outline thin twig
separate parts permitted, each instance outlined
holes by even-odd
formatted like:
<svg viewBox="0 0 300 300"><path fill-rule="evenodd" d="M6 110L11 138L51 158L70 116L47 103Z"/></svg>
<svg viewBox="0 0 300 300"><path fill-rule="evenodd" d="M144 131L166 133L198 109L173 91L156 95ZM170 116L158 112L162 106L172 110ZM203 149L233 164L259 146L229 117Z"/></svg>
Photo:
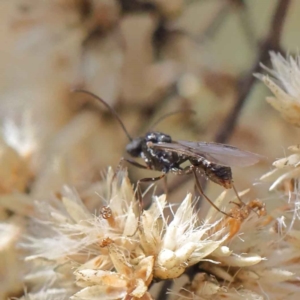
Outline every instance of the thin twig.
<svg viewBox="0 0 300 300"><path fill-rule="evenodd" d="M213 38L215 35L219 30L228 16L228 15L230 11L230 7L225 3L216 13L216 15L214 15L211 21L205 29L201 34L201 37L196 40L200 43L202 43L206 40Z"/></svg>
<svg viewBox="0 0 300 300"><path fill-rule="evenodd" d="M246 2L242 2L242 3L241 7L238 7L238 15L240 22L240 23L245 34L245 37L249 45L249 47L257 49L257 41L253 28L253 20L250 18L248 9L248 5Z"/></svg>

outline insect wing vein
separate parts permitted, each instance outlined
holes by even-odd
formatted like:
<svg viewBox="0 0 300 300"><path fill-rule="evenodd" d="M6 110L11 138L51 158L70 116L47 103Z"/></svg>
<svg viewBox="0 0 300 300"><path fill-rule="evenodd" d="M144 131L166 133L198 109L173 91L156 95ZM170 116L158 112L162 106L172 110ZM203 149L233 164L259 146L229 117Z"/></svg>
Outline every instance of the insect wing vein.
<svg viewBox="0 0 300 300"><path fill-rule="evenodd" d="M154 143L150 145L153 147L168 151L176 152L183 155L190 156L196 158L204 157L212 162L226 166L236 166L243 167L252 165L258 162L262 157L254 153L244 151L232 146L223 144L202 142L179 141L171 143Z"/></svg>
<svg viewBox="0 0 300 300"><path fill-rule="evenodd" d="M178 141L178 143L188 148L191 152L196 153L203 156L212 161L223 165L244 167L252 165L258 162L262 157L254 153L246 151L241 150L233 146L223 144L203 142Z"/></svg>

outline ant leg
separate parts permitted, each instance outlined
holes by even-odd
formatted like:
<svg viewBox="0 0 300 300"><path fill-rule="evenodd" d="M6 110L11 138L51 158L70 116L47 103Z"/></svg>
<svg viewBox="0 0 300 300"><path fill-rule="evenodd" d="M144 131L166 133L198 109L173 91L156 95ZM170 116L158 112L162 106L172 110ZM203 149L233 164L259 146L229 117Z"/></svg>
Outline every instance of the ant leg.
<svg viewBox="0 0 300 300"><path fill-rule="evenodd" d="M118 166L119 168L123 161L125 161L130 164L138 168L143 169L149 169L149 167L141 164L137 162L134 160L122 157ZM142 200L142 193L140 187L140 182L143 180L139 180L137 183L137 195L139 203L140 213L143 209ZM140 214L139 216L139 221L140 219ZM161 178L157 179L158 180ZM148 179L147 177L146 179ZM153 181L155 181L154 179Z"/></svg>
<svg viewBox="0 0 300 300"><path fill-rule="evenodd" d="M164 185L163 183L164 187L164 192L167 198L168 193L167 180L167 176L165 176L163 177L164 181Z"/></svg>
<svg viewBox="0 0 300 300"><path fill-rule="evenodd" d="M195 168L192 168L192 171L194 175L196 186L200 194L213 206L216 210L225 215L232 218L232 215L228 214L217 207L205 194L201 187L201 185L199 181L196 173Z"/></svg>
<svg viewBox="0 0 300 300"><path fill-rule="evenodd" d="M141 182L146 182L153 181L151 182L157 181L163 178L164 178L164 191L167 196L168 191L167 186L167 178L165 173L163 173L163 175L153 178L145 178L141 180L139 180L138 185ZM125 158L122 158L123 161L125 161L134 166L142 169L146 169L148 170L151 169L147 166L145 166L133 160Z"/></svg>
<svg viewBox="0 0 300 300"><path fill-rule="evenodd" d="M125 158L122 159L124 160L130 164L136 167L143 169L149 169L148 166L145 166L133 160Z"/></svg>
<svg viewBox="0 0 300 300"><path fill-rule="evenodd" d="M239 201L240 201L240 205L242 206L246 205L241 199L232 181L232 187Z"/></svg>
<svg viewBox="0 0 300 300"><path fill-rule="evenodd" d="M136 167L143 169L149 169L148 167L141 164L133 160L122 157L120 160L115 173L114 172L113 180L114 180L117 174L121 167L123 161L125 161L130 164Z"/></svg>
<svg viewBox="0 0 300 300"><path fill-rule="evenodd" d="M241 209L243 208L241 207L246 207L247 210L250 210L254 212L258 217L260 216L258 212L259 211L257 211L253 209L257 207L250 207L250 205L248 204L243 203L245 202L239 203L237 203L233 201L228 202L231 204L233 204L237 206Z"/></svg>
<svg viewBox="0 0 300 300"><path fill-rule="evenodd" d="M133 160L122 157L119 162L113 176L112 181L114 181L118 173L122 166L122 163L125 161L132 165L134 165L136 167L143 169L148 169L148 167L138 163L139 162L137 162ZM113 191L111 190L110 190L111 193ZM112 187L110 188L112 189Z"/></svg>
<svg viewBox="0 0 300 300"><path fill-rule="evenodd" d="M145 178L138 180L137 185L137 189L139 204L142 212L143 208L143 205L142 194L140 186L141 183L148 182L154 182L159 180L165 177L166 175L166 173L163 173L163 174L157 177L147 178Z"/></svg>
<svg viewBox="0 0 300 300"><path fill-rule="evenodd" d="M126 158L122 157L119 163L119 167L123 161L125 161L130 164L136 167L143 169L149 169L149 167L147 166L145 166L133 160Z"/></svg>
<svg viewBox="0 0 300 300"><path fill-rule="evenodd" d="M137 162L133 160L122 157L119 162L115 172L114 173L112 180L112 182L114 181L118 173L118 172L121 168L123 161L125 161L132 165L134 165L136 167L143 169L149 169L148 167L138 163L139 162ZM110 194L112 194L112 184L110 187Z"/></svg>
<svg viewBox="0 0 300 300"><path fill-rule="evenodd" d="M237 203L233 201L229 201L229 204L233 204L239 207L240 209L243 205L243 203Z"/></svg>
<svg viewBox="0 0 300 300"><path fill-rule="evenodd" d="M183 168L172 168L173 173L174 173L178 175L187 175L192 173L194 168L194 166L192 165L188 166L187 166L182 169Z"/></svg>

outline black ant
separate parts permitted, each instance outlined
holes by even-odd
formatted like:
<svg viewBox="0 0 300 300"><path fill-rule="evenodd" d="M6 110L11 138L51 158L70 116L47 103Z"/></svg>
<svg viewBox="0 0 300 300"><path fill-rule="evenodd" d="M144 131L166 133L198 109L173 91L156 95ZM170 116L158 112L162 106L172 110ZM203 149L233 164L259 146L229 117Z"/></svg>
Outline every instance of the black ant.
<svg viewBox="0 0 300 300"><path fill-rule="evenodd" d="M173 141L170 135L161 132L153 131L147 132L144 137L132 138L126 129L117 112L102 99L93 93L83 90L75 90L75 92L83 93L91 96L99 101L107 107L116 118L130 141L126 146L126 150L129 155L135 158L141 157L147 165L143 165L131 159L125 158L122 159L139 168L153 170L163 172L160 176L156 177L140 179L137 184L137 188L140 194L139 186L141 182L153 182L165 178L166 174L170 172L181 175L193 173L197 189L214 208L220 212L230 217L233 217L219 209L205 194L201 187L201 185L197 176L197 172L203 173L210 180L222 186L227 189L233 188L239 200L243 203L239 197L233 183L231 166L241 166L239 167L249 166L258 162L262 158L258 155L250 152L244 151L232 146L218 143L183 141ZM190 162L189 166L182 168L181 163Z"/></svg>

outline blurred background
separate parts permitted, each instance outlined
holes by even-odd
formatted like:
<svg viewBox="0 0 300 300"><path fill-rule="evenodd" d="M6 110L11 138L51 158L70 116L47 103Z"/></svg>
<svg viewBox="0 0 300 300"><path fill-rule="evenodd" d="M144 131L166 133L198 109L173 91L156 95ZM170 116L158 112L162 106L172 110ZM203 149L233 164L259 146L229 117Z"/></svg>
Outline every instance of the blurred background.
<svg viewBox="0 0 300 300"><path fill-rule="evenodd" d="M154 128L169 134L176 139L227 143L265 156L266 160L252 167L232 170L238 191L255 185L249 196L268 197L263 193L269 186L258 181L261 175L272 168L271 164L276 158L285 156L285 148L296 143L299 130L285 122L264 98L271 93L251 74L262 71L259 62L269 65L269 49L284 54L297 54L300 43L299 27L300 1L222 0L12 0L0 2L0 37L1 45L0 68L0 132L0 299L22 294L17 250L13 247L23 232L27 217L32 213L32 202L60 192L63 185L67 184L75 187L93 210L98 204L97 189L101 189L101 180L108 166L117 167L122 156L126 156L125 149L128 140L114 116L101 104L87 95L72 92L73 89L85 89L101 97L118 112L131 136L135 137L145 134L156 120L167 113L180 110L193 109L197 115L183 113L168 117ZM193 191L194 178L170 175L168 179L169 201L181 201L188 191ZM141 170L128 166L133 183L140 178L156 176L160 173ZM205 192L213 199L223 190L215 184L209 183Z"/></svg>

